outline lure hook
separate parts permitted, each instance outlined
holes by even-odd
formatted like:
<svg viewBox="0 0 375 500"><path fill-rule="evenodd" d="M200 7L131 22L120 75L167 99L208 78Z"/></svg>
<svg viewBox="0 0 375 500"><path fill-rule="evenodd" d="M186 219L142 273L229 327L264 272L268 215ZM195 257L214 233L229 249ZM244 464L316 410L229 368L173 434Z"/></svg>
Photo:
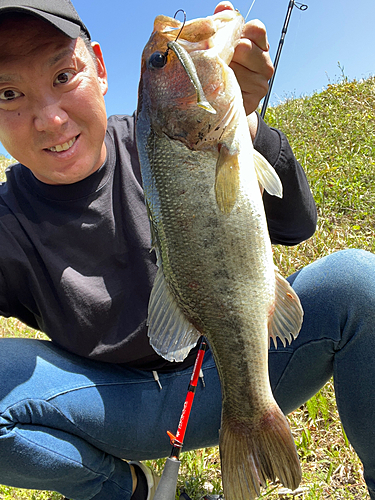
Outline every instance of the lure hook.
<svg viewBox="0 0 375 500"><path fill-rule="evenodd" d="M174 16L175 20L177 15L180 12L182 12L184 16L184 20L181 28L175 40L175 42L176 42L180 35L186 23L186 12L182 9L178 9L180 10L177 10Z"/></svg>
<svg viewBox="0 0 375 500"><path fill-rule="evenodd" d="M176 11L174 15L174 19L176 19L177 14L180 12L182 12L184 16L184 18L182 26L175 40L174 39L174 43L177 42L178 39L186 23L186 12L182 9L180 9ZM170 49L169 47L168 47L164 54L164 57L168 57L167 56Z"/></svg>

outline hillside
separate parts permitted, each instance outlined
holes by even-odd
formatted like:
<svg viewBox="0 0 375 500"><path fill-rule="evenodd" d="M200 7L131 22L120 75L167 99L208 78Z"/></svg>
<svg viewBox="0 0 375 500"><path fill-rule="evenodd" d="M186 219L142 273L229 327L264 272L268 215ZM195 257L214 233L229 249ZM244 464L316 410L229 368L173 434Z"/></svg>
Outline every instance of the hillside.
<svg viewBox="0 0 375 500"><path fill-rule="evenodd" d="M268 124L282 130L287 136L298 159L305 169L318 209L319 218L317 230L313 238L299 246L281 251L288 263L282 262L282 270L287 273L310 261L339 249L352 247L375 251L375 116L375 77L362 81L344 81L335 85L330 85L322 92L309 97L290 100L276 107L267 110L266 117ZM278 248L274 254L278 255Z"/></svg>

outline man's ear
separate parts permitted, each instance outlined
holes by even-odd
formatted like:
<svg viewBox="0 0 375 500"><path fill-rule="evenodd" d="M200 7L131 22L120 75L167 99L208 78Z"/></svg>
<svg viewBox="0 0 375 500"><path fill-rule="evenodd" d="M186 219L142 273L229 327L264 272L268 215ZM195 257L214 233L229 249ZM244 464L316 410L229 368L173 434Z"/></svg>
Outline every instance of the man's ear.
<svg viewBox="0 0 375 500"><path fill-rule="evenodd" d="M108 87L107 73L105 65L101 48L98 42L92 42L91 45L93 49L94 53L96 57L96 61L98 77L102 91L103 96L107 93Z"/></svg>

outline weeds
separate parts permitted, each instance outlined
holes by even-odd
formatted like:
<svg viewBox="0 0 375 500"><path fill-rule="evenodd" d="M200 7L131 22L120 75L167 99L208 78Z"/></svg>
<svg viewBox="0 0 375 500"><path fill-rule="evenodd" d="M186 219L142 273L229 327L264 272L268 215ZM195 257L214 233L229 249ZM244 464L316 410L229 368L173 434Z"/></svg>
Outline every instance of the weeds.
<svg viewBox="0 0 375 500"><path fill-rule="evenodd" d="M361 248L375 252L374 224L375 216L375 78L359 81L349 81L344 77L340 83L328 85L325 90L312 96L288 100L276 107L268 109L266 117L269 124L282 130L287 136L298 159L305 169L318 209L319 218L317 230L312 238L295 247L274 246L274 259L281 272L285 276L321 257L345 248ZM333 384L331 379L320 392L288 417L301 461L303 476L301 487L293 494L278 484L270 485L261 498L269 500L293 499L316 500L338 499L343 500L362 500L369 499L362 474L362 466L343 431L336 407ZM217 447L191 452L182 453L178 488L186 490L193 500L199 500L205 492L221 493L220 461ZM0 486L0 500L62 500L61 494L46 492L35 492ZM42 336L13 319L0 319L0 336ZM164 465L164 459L148 463L161 473ZM8 161L0 159L0 182L2 172Z"/></svg>

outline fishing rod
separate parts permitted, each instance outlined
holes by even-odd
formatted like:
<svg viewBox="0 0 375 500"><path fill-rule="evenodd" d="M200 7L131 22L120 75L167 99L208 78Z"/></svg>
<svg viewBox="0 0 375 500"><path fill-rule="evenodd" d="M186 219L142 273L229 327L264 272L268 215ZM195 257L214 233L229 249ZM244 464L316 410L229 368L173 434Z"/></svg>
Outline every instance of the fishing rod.
<svg viewBox="0 0 375 500"><path fill-rule="evenodd" d="M195 363L188 388L187 394L181 415L177 431L175 435L169 431L167 431L172 447L171 453L169 458L167 458L161 478L156 490L153 500L175 500L177 484L178 473L180 465L179 457L183 444L186 430L193 402L198 381L202 365L205 352L207 349L207 343L203 338L202 340L197 355Z"/></svg>
<svg viewBox="0 0 375 500"><path fill-rule="evenodd" d="M289 23L293 8L293 7L297 7L299 10L303 11L307 10L308 6L304 4L299 3L294 0L290 0L289 3L287 12L283 27L274 63L274 72L272 77L269 83L269 88L264 100L262 109L260 115L264 119L265 114L268 104L278 64L283 46Z"/></svg>

